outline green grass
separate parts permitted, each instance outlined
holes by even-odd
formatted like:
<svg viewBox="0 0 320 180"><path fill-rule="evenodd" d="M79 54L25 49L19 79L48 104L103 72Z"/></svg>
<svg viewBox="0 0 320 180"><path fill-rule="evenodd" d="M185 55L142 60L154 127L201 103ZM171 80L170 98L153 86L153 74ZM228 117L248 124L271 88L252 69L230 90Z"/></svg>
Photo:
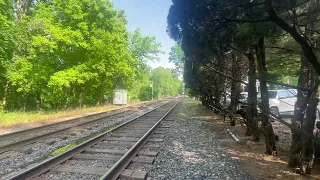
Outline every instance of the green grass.
<svg viewBox="0 0 320 180"><path fill-rule="evenodd" d="M210 111L203 106L202 106L200 101L188 99L184 99L186 100L184 101L180 111L180 115L183 117L191 117L200 116L213 115L213 113L214 112Z"/></svg>
<svg viewBox="0 0 320 180"><path fill-rule="evenodd" d="M119 108L119 106L111 105L107 105L105 106L93 107L78 109L67 110L55 111L44 112L40 111L28 112L1 112L0 110L0 127L2 128L11 127L17 125L25 125L35 123L45 124L49 122L52 120L62 118L66 118L79 115L84 115L87 113L95 113L112 110L113 109Z"/></svg>

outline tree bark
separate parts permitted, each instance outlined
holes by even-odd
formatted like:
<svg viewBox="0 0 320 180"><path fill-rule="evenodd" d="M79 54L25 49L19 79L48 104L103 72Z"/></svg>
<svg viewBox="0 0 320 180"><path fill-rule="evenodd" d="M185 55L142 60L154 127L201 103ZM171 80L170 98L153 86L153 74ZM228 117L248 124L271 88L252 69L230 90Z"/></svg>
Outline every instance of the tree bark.
<svg viewBox="0 0 320 180"><path fill-rule="evenodd" d="M42 102L41 101L41 94L39 93L37 93L36 98L36 106L38 107L36 107L39 112L41 105Z"/></svg>
<svg viewBox="0 0 320 180"><path fill-rule="evenodd" d="M240 92L240 83L236 81L231 80L231 102L229 106L229 111L234 114L236 114L237 105L239 100ZM240 72L238 69L237 62L237 58L238 58L234 52L232 54L232 77L235 79L241 76ZM235 126L236 125L236 121L234 117L235 116L230 115L230 124L231 126Z"/></svg>
<svg viewBox="0 0 320 180"><path fill-rule="evenodd" d="M258 71L260 84L261 98L260 109L262 113L261 114L262 127L264 132L266 147L266 154L272 155L273 152L276 152L276 144L275 137L271 122L270 123L269 116L270 112L269 105L269 95L268 91L267 82L265 81L267 74L266 62L265 55L265 49L264 38L261 38L258 40L258 44L256 48L256 52L258 67Z"/></svg>
<svg viewBox="0 0 320 180"><path fill-rule="evenodd" d="M302 129L304 116L304 112L307 107L307 102L311 94L304 95L304 93L302 90L298 89L297 98L297 100L295 104L294 116L292 120L292 125L298 127L296 128ZM301 147L300 145L302 136L294 131L292 131L292 138L290 150L290 156L288 164L289 167L294 168L298 167L301 163ZM304 87L308 87L309 77L311 67L304 55L302 53L300 64L301 62L299 78L298 82L298 86Z"/></svg>
<svg viewBox="0 0 320 180"><path fill-rule="evenodd" d="M255 119L257 112L256 108L257 106L257 100L256 81L256 77L255 79L256 73L256 69L255 60L253 55L252 52L249 52L247 56L248 57L249 65L248 78L249 76L248 89L248 104L246 112L247 122L247 128L246 135L248 136L253 135L253 139L257 141L259 140L258 124L257 120Z"/></svg>
<svg viewBox="0 0 320 180"><path fill-rule="evenodd" d="M7 82L4 88L2 102L2 108L5 109L7 104L7 97L8 93L9 83Z"/></svg>
<svg viewBox="0 0 320 180"><path fill-rule="evenodd" d="M316 118L317 109L317 105L319 101L317 98L317 92L314 92L308 103L308 105L306 113L306 117L304 120L303 131L309 135L303 135L302 138L301 162L300 166L300 170L301 174L305 175L307 174L311 174L311 170L313 165L315 149L314 151L314 141L312 137Z"/></svg>

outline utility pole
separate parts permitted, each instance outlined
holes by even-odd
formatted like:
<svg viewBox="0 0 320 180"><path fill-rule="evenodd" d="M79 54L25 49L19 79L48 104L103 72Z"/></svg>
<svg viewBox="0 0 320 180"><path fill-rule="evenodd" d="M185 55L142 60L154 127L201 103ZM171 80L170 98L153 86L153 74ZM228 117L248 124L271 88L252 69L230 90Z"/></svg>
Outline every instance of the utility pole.
<svg viewBox="0 0 320 180"><path fill-rule="evenodd" d="M153 99L153 81L150 85L152 93L152 101Z"/></svg>

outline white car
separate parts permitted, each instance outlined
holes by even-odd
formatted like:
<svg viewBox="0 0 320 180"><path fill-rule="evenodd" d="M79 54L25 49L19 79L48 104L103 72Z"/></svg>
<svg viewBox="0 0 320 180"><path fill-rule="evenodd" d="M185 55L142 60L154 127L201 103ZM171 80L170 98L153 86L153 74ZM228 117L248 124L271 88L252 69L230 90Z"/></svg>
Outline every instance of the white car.
<svg viewBox="0 0 320 180"><path fill-rule="evenodd" d="M282 90L269 90L269 101L270 113L277 117L278 117L282 114L293 113L295 104L297 99L296 97L297 93L297 91L293 89L286 89Z"/></svg>

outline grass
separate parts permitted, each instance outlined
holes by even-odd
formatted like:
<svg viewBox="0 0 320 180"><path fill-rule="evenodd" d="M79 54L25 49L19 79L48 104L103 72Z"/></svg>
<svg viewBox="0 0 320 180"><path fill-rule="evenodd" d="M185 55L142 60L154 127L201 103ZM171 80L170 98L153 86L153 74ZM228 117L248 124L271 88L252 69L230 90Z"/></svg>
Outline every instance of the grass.
<svg viewBox="0 0 320 180"><path fill-rule="evenodd" d="M111 105L104 105L106 106L93 107L78 109L66 110L56 111L42 112L44 111L23 112L1 112L0 110L0 127L2 128L11 127L17 125L25 125L35 123L44 123L44 124L49 122L52 120L57 119L66 118L78 115L84 115L88 113L95 113L112 110L113 109L119 108L119 106Z"/></svg>
<svg viewBox="0 0 320 180"><path fill-rule="evenodd" d="M183 104L180 112L183 117L187 117L198 116L204 113L208 114L207 108L206 110L203 106L202 106L200 101L188 99L186 99Z"/></svg>

